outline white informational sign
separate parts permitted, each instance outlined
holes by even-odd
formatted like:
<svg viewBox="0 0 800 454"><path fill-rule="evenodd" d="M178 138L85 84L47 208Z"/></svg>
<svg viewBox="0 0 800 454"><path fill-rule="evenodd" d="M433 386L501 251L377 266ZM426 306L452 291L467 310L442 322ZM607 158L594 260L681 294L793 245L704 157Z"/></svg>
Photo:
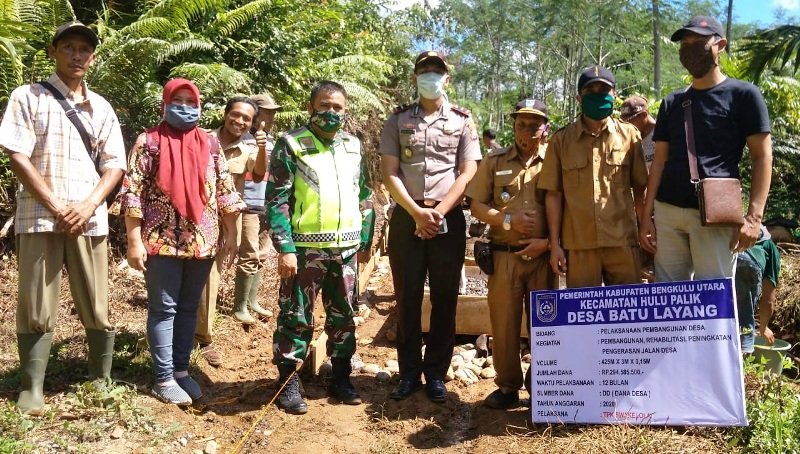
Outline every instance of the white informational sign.
<svg viewBox="0 0 800 454"><path fill-rule="evenodd" d="M531 293L531 394L532 419L536 423L616 423L666 425L747 426L739 333L731 279L709 280L540 291Z"/></svg>

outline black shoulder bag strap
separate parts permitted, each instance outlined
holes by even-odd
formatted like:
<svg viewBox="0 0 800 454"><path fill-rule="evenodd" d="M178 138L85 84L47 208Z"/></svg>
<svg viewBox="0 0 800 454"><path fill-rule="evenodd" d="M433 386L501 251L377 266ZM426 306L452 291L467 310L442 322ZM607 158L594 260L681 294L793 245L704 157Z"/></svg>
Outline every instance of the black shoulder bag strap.
<svg viewBox="0 0 800 454"><path fill-rule="evenodd" d="M684 90L682 97L682 105L684 112L684 127L685 131L688 157L691 181L696 187L699 182L698 161L696 153L694 132L693 128L692 111L692 103L688 96L688 91L691 85Z"/></svg>
<svg viewBox="0 0 800 454"><path fill-rule="evenodd" d="M99 156L92 152L91 139L88 133L78 115L78 112L75 108L71 107L61 92L48 82L42 81L37 83L39 84L49 91L60 104L69 120L72 122L82 139L86 150L94 164L98 174L100 174L99 163Z"/></svg>

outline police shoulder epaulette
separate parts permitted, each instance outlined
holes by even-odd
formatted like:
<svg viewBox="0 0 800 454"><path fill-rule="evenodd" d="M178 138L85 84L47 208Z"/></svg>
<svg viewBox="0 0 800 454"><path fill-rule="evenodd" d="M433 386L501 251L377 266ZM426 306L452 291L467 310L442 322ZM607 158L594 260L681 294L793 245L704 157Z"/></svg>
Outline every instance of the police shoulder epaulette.
<svg viewBox="0 0 800 454"><path fill-rule="evenodd" d="M452 111L453 111L465 117L470 117L471 113L468 109L454 105L451 105L450 107Z"/></svg>
<svg viewBox="0 0 800 454"><path fill-rule="evenodd" d="M510 151L510 146L499 148L498 148L490 150L487 154L486 156L496 156L506 154Z"/></svg>
<svg viewBox="0 0 800 454"><path fill-rule="evenodd" d="M395 114L400 113L407 110L413 106L413 104L407 104L403 105L399 105L394 108L392 112L393 113Z"/></svg>

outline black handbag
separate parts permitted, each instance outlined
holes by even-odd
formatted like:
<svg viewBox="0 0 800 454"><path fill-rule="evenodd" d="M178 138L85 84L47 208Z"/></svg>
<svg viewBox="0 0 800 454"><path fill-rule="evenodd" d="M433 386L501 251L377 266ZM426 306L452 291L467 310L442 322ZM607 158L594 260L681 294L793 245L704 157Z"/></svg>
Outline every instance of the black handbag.
<svg viewBox="0 0 800 454"><path fill-rule="evenodd" d="M489 242L476 241L474 244L474 258L476 263L483 273L489 275L493 274L494 270L493 257L493 250Z"/></svg>

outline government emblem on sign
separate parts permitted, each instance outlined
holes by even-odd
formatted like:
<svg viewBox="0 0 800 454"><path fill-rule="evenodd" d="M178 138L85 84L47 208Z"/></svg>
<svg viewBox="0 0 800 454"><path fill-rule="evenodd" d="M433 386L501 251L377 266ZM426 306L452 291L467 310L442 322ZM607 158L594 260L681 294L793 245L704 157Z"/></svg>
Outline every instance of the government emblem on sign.
<svg viewBox="0 0 800 454"><path fill-rule="evenodd" d="M556 318L557 312L557 295L554 293L548 293L544 294L536 294L536 315L538 320L544 323L552 322Z"/></svg>

